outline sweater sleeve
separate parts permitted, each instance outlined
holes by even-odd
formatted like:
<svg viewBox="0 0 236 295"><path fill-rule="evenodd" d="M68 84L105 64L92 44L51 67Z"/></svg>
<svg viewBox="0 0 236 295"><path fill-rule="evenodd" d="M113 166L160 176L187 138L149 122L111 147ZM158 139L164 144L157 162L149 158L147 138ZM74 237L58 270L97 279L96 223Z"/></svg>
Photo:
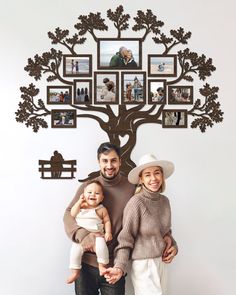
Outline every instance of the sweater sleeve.
<svg viewBox="0 0 236 295"><path fill-rule="evenodd" d="M167 235L171 238L172 243L171 246L174 246L177 250L178 252L178 247L177 243L172 235L171 224L171 208L170 203L168 198L166 196L167 203L167 207L170 213L170 221L169 228L170 228L168 232L164 234Z"/></svg>
<svg viewBox="0 0 236 295"><path fill-rule="evenodd" d="M134 247L135 239L137 235L139 229L140 217L140 209L138 205L138 198L134 196L130 200L127 204L124 210L123 217L122 229L118 236L117 241L118 239L118 245L115 250L115 255L114 266L120 268L125 273L131 254L132 251Z"/></svg>
<svg viewBox="0 0 236 295"><path fill-rule="evenodd" d="M64 227L67 234L70 239L75 242L81 242L84 238L84 237L88 235L90 233L85 229L83 228L78 226L76 222L74 217L71 216L71 209L76 202L79 198L81 194L82 194L84 189L84 185L81 185L77 191L74 198L66 209L64 215L63 222L64 220Z"/></svg>

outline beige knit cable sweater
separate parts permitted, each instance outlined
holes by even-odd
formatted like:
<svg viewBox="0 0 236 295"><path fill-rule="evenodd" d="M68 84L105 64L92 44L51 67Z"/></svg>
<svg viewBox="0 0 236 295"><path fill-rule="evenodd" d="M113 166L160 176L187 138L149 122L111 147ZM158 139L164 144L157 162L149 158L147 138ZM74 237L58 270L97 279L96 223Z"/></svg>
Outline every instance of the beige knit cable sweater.
<svg viewBox="0 0 236 295"><path fill-rule="evenodd" d="M123 227L118 237L118 245L115 250L115 267L120 267L125 273L128 262L130 259L134 260L141 259L156 258L161 256L165 247L165 243L163 239L164 235L171 231L171 211L169 201L167 197L158 193L150 192L144 186L140 193L134 195L129 201L124 209L123 222ZM175 245L175 241L173 240Z"/></svg>

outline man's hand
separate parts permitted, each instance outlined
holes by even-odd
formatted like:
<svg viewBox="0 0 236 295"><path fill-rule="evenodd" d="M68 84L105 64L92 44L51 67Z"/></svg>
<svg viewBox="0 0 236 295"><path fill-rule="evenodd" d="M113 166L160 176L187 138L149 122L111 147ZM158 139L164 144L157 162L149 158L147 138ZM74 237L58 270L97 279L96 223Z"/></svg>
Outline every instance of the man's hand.
<svg viewBox="0 0 236 295"><path fill-rule="evenodd" d="M96 252L95 251L95 241L96 235L94 233L90 233L82 240L81 245L82 246L84 251Z"/></svg>
<svg viewBox="0 0 236 295"><path fill-rule="evenodd" d="M124 275L122 270L119 268L113 267L114 268L110 267L111 268L107 268L104 272L103 270L102 274L106 279L106 281L110 284L114 284L118 281L119 281L122 276Z"/></svg>

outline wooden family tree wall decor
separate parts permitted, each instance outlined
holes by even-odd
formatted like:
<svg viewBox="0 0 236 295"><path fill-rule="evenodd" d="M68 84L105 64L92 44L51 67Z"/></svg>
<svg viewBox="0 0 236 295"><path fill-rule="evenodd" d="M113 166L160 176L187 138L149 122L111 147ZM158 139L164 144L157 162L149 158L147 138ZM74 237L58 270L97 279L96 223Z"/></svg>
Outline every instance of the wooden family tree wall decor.
<svg viewBox="0 0 236 295"><path fill-rule="evenodd" d="M73 27L77 30L72 36L67 29L56 28L54 32L48 32L48 36L54 47L48 51L28 59L25 71L37 81L41 79L43 74L47 75L46 80L52 84L47 86L47 99L43 98L35 99L39 94L39 89L32 83L27 87L20 87L22 100L16 113L16 120L32 128L34 132L38 132L39 128L47 128L49 124L45 121L45 117L51 117L51 128L76 128L76 122L82 118L90 118L97 121L112 143L119 145L121 137L128 136L127 142L121 146L122 158L122 170L126 175L135 165L130 156L136 142L137 130L140 125L147 123L159 124L164 128L199 128L201 132L205 132L208 127L212 127L214 123L222 122L223 116L218 99L218 87L205 83L194 98L193 80L195 75L199 80L205 81L216 68L212 63L212 59L192 51L186 47L191 36L191 32L186 32L183 28L173 29L167 34L162 31L164 24L149 8L146 12L138 10L133 22L132 30L137 33L137 38L122 38L123 31L130 29L130 15L124 13L123 6L119 5L114 12L110 8L107 12L107 21L102 17L100 12L79 16L78 21ZM88 48L88 54L80 54L79 46L83 46L90 34L97 45L97 59L93 60L95 56ZM142 55L142 46L149 34L157 47L157 54ZM103 37L112 21L117 31L117 36L111 38ZM148 61L148 69L143 69L142 64L143 57ZM172 50L179 45L183 48L176 53ZM99 172L92 172L87 178L95 177ZM65 49L65 53L54 48L55 46ZM92 63L96 65L96 69L93 73ZM48 108L49 105L55 105L55 109ZM63 105L63 109L57 107Z"/></svg>

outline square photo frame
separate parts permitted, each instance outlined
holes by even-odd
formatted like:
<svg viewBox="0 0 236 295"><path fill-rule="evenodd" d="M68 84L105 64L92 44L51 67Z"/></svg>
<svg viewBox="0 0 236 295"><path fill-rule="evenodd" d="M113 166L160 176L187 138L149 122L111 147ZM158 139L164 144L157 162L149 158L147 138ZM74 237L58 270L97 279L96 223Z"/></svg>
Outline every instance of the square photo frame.
<svg viewBox="0 0 236 295"><path fill-rule="evenodd" d="M163 110L162 113L162 127L165 128L187 128L187 110L181 109L170 109L166 110Z"/></svg>
<svg viewBox="0 0 236 295"><path fill-rule="evenodd" d="M171 104L193 104L193 86L169 86L168 89L168 103Z"/></svg>
<svg viewBox="0 0 236 295"><path fill-rule="evenodd" d="M145 104L146 102L146 72L142 71L138 72L121 72L121 90L122 88L121 95L121 102L125 104Z"/></svg>
<svg viewBox="0 0 236 295"><path fill-rule="evenodd" d="M151 55L148 55L148 75L152 77L176 77L177 75L177 55L162 55L155 54Z"/></svg>
<svg viewBox="0 0 236 295"><path fill-rule="evenodd" d="M92 55L84 54L80 54L82 55L63 55L63 76L66 77L91 77L92 75Z"/></svg>
<svg viewBox="0 0 236 295"><path fill-rule="evenodd" d="M91 104L92 102L92 80L88 79L78 79L74 80L74 104Z"/></svg>
<svg viewBox="0 0 236 295"><path fill-rule="evenodd" d="M76 110L66 109L55 109L51 111L51 127L54 128L76 128Z"/></svg>
<svg viewBox="0 0 236 295"><path fill-rule="evenodd" d="M119 104L119 73L117 72L94 72L94 104Z"/></svg>
<svg viewBox="0 0 236 295"><path fill-rule="evenodd" d="M104 39L98 39L97 46L97 69L114 69L127 70L142 69L142 44L141 39L135 38L122 38L118 39L114 38L108 38Z"/></svg>
<svg viewBox="0 0 236 295"><path fill-rule="evenodd" d="M72 87L70 86L63 86L59 85L61 86L47 86L47 104L58 104L62 105L71 104L72 102Z"/></svg>
<svg viewBox="0 0 236 295"><path fill-rule="evenodd" d="M148 104L166 104L166 80L162 79L150 79L152 80L148 80Z"/></svg>

